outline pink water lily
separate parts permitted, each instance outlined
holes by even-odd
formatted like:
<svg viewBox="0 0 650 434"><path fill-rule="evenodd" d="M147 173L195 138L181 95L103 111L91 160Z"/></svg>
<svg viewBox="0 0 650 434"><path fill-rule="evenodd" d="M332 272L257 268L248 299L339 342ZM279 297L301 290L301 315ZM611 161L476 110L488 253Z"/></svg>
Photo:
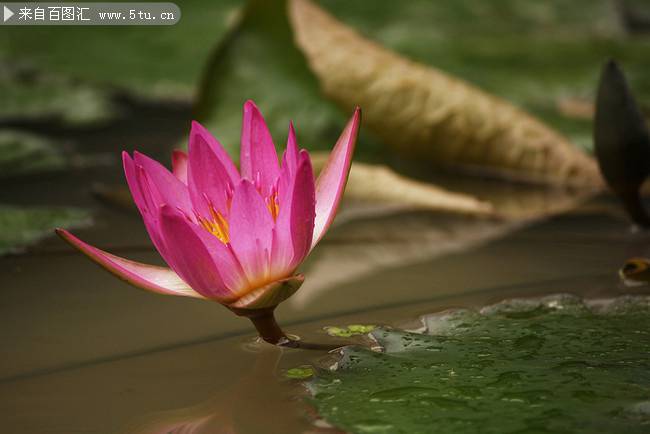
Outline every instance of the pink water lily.
<svg viewBox="0 0 650 434"><path fill-rule="evenodd" d="M305 277L295 271L326 232L334 218L345 187L360 122L360 112L358 108L344 129L319 177L315 179L308 151L298 147L294 129L290 124L286 149L280 164L270 133L260 112L252 100L244 104L239 171L220 143L199 123L193 122L190 134L188 152L174 151L172 158L172 173L156 161L138 152L131 156L124 151L123 162L127 182L152 242L170 268L143 264L116 256L85 243L65 230L56 230L60 236L107 270L135 286L157 293L213 300L225 305L237 313L251 317L270 311L299 288Z"/></svg>

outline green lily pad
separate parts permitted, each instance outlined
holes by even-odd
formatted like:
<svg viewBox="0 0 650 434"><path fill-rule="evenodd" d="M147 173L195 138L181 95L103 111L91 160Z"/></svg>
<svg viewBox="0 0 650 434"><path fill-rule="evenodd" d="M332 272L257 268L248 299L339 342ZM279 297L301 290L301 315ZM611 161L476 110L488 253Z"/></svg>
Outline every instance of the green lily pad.
<svg viewBox="0 0 650 434"><path fill-rule="evenodd" d="M0 107L0 117L12 119L23 118L55 118L71 125L98 123L108 120L115 115L116 111L108 91L97 86L79 82L63 76L49 73L45 74L26 67L17 67L6 62L0 62L0 92L3 96L3 103Z"/></svg>
<svg viewBox="0 0 650 434"><path fill-rule="evenodd" d="M180 7L182 16L178 24L171 26L73 26L3 27L0 42L0 57L14 63L26 63L39 70L88 82L103 85L107 84L119 86L139 95L190 98L204 62L215 45L227 31L243 0L204 1L198 0L184 0L175 2Z"/></svg>
<svg viewBox="0 0 650 434"><path fill-rule="evenodd" d="M53 230L57 227L69 228L82 226L88 223L90 219L90 212L76 208L28 208L4 205L0 205L0 255L18 252L28 245L32 244L44 237L53 234Z"/></svg>
<svg viewBox="0 0 650 434"><path fill-rule="evenodd" d="M650 297L631 297L587 302L572 296L561 295L532 300L511 300L480 310L456 310L423 317L427 335L379 328L372 333L385 352L376 352L360 347L346 347L335 371L321 371L308 385L313 395L312 402L326 421L347 432L358 433L635 433L649 432L650 422Z"/></svg>
<svg viewBox="0 0 650 434"><path fill-rule="evenodd" d="M71 26L3 27L0 42L0 92L2 99L0 118L53 119L72 126L95 124L111 120L119 113L119 101L125 94L146 99L189 102L193 97L203 66L213 49L234 22L243 0L208 1L186 0L176 2L181 9L182 17L178 24L170 26Z"/></svg>
<svg viewBox="0 0 650 434"><path fill-rule="evenodd" d="M50 170L55 170L60 169L66 166L66 162L63 156L56 148L53 142L41 136L29 133L9 130L0 130L0 178L7 177L19 174Z"/></svg>

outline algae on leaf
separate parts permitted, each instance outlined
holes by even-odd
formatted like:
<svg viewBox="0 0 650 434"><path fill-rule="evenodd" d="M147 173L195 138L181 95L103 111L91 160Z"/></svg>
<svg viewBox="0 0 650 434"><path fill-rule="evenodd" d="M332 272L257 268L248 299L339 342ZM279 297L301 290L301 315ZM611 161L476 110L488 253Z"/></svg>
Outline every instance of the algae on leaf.
<svg viewBox="0 0 650 434"><path fill-rule="evenodd" d="M510 300L477 311L469 310L448 311L425 317L426 335L379 328L371 333L386 352L380 353L357 347L346 347L336 370L319 372L308 384L313 395L312 402L326 421L350 433L500 433L523 432L584 433L644 433L650 425L650 297L622 297L617 299L585 301L573 296L561 295L532 300Z"/></svg>
<svg viewBox="0 0 650 434"><path fill-rule="evenodd" d="M295 379L302 380L313 377L314 372L312 366L301 366L297 367L288 369L285 373L285 377L291 379Z"/></svg>
<svg viewBox="0 0 650 434"><path fill-rule="evenodd" d="M359 335L364 335L369 333L377 327L373 325L352 324L347 326L342 327L334 326L326 326L325 329L328 335L337 337L346 338Z"/></svg>
<svg viewBox="0 0 650 434"><path fill-rule="evenodd" d="M25 247L36 242L42 238L51 235L56 227L62 227L66 228L77 227L87 224L91 218L89 212L76 208L29 208L4 205L0 205L0 255L18 252Z"/></svg>

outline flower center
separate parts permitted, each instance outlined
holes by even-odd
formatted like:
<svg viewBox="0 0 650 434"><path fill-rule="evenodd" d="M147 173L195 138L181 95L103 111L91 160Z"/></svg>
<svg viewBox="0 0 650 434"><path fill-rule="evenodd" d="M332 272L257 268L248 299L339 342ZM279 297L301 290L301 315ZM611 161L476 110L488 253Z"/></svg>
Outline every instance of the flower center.
<svg viewBox="0 0 650 434"><path fill-rule="evenodd" d="M209 232L218 238L222 242L226 245L229 241L229 225L227 220L220 212L216 211L211 204L209 207L211 218L209 219L202 217L198 217L199 223Z"/></svg>
<svg viewBox="0 0 650 434"><path fill-rule="evenodd" d="M229 224L227 219L210 203L209 206L210 217L208 218L195 213L197 220L202 227L216 237L225 244L229 243ZM276 220L279 214L280 208L278 197L277 189L273 189L270 195L265 200L268 209L274 221ZM230 199L227 206L230 207Z"/></svg>
<svg viewBox="0 0 650 434"><path fill-rule="evenodd" d="M279 204L277 190L274 189L271 194L266 200L266 203L269 210L274 220L274 221L278 219L277 218L279 214Z"/></svg>

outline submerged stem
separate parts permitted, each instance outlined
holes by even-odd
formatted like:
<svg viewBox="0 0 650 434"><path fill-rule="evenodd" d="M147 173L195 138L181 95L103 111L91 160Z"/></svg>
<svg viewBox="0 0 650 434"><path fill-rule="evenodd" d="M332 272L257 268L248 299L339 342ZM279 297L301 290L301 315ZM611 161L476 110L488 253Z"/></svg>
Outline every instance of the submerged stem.
<svg viewBox="0 0 650 434"><path fill-rule="evenodd" d="M277 306L273 306L265 308L250 309L230 307L228 308L237 315L250 319L262 339L267 342L274 345L281 345L289 340L289 339L276 322L274 315L274 311Z"/></svg>
<svg viewBox="0 0 650 434"><path fill-rule="evenodd" d="M341 347L348 344L343 343L337 344L323 344L306 342L289 338L280 327L275 320L274 311L276 306L259 309L246 309L230 308L235 314L249 318L255 327L261 338L268 343L282 347L326 351L330 351Z"/></svg>
<svg viewBox="0 0 650 434"><path fill-rule="evenodd" d="M249 317L262 339L269 343L276 345L282 345L290 340L276 322L274 315L273 310L262 312L258 315L250 316Z"/></svg>

